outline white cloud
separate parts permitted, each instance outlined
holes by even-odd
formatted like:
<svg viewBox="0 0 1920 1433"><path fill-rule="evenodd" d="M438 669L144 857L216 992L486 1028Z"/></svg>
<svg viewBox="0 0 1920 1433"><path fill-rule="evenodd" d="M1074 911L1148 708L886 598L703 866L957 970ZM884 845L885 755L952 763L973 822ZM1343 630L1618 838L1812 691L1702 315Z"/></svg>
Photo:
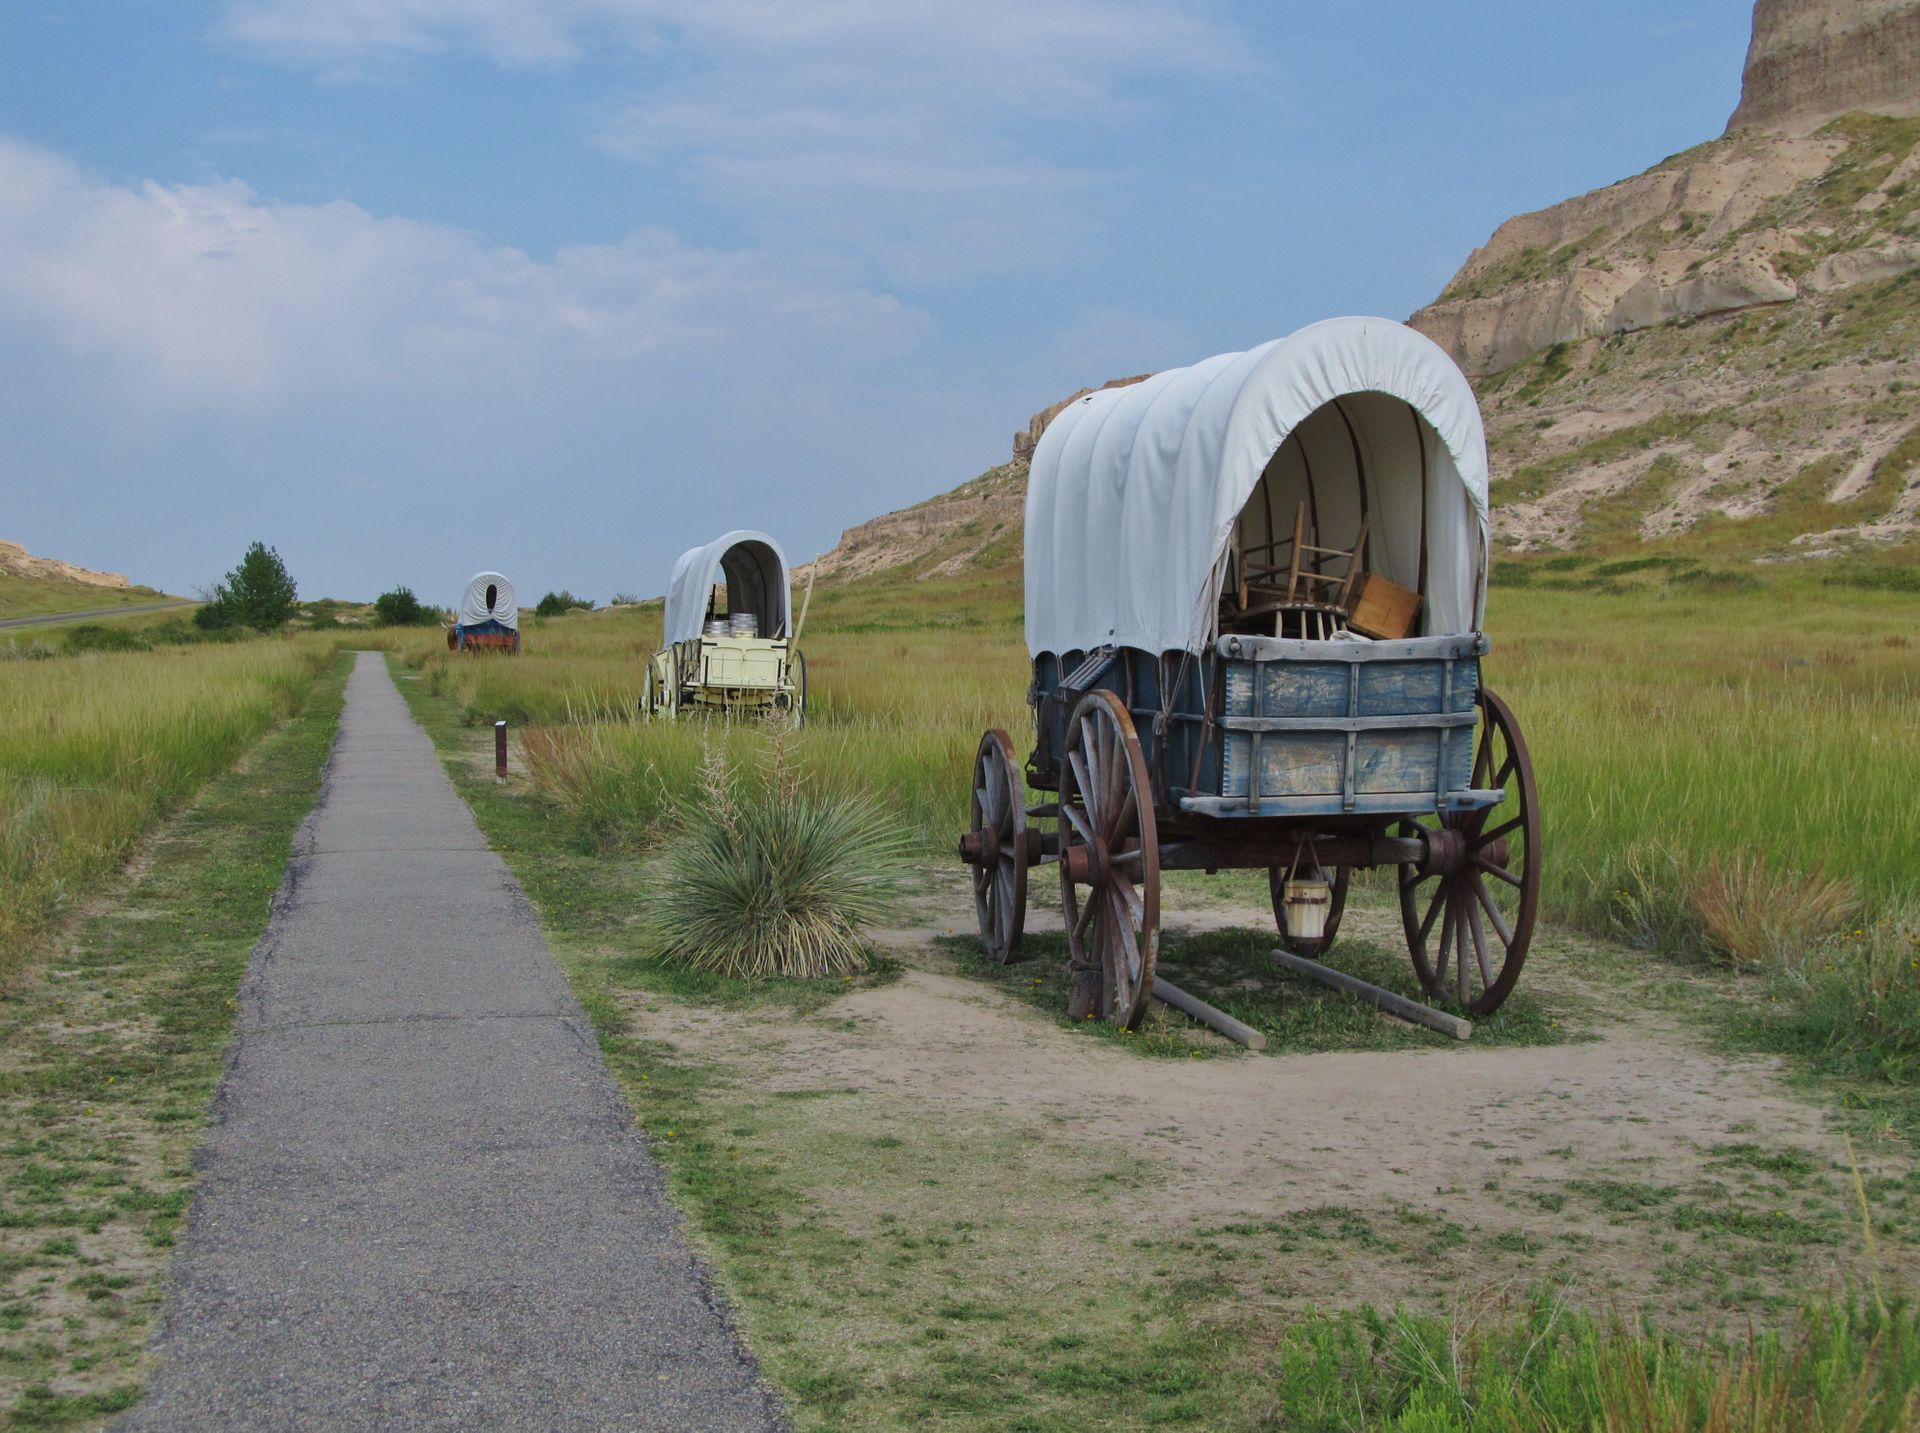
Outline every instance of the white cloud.
<svg viewBox="0 0 1920 1433"><path fill-rule="evenodd" d="M104 378L162 405L195 409L269 406L338 389L460 385L488 375L595 366L719 367L777 356L791 362L899 353L929 333L925 315L828 270L777 266L758 253L693 248L660 231L638 231L619 244L568 246L545 262L451 227L376 216L350 203L303 205L272 202L233 180L196 185L112 184L90 177L62 158L0 137L0 323L13 338L32 333L66 355L93 363Z"/></svg>
<svg viewBox="0 0 1920 1433"><path fill-rule="evenodd" d="M337 73L448 52L476 54L510 67L564 65L593 50L632 58L634 92L607 100L592 140L610 154L684 174L706 197L744 215L763 237L787 249L864 255L896 280L919 281L1058 267L1109 221L1127 133L1148 110L1138 93L1157 80L1221 75L1249 64L1240 38L1188 0L808 0L232 0L221 33L257 51Z"/></svg>

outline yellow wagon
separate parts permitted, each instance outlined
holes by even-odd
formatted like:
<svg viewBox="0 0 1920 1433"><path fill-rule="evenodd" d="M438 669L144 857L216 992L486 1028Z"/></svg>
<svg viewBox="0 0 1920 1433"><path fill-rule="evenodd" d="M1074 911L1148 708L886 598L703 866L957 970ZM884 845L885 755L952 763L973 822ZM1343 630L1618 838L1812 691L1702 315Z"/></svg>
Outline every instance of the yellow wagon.
<svg viewBox="0 0 1920 1433"><path fill-rule="evenodd" d="M800 721L807 701L807 673L792 616L788 568L778 543L764 533L739 529L686 552L677 560L665 604L663 648L653 656L647 669L639 709L643 717L673 716L687 710L783 712Z"/></svg>

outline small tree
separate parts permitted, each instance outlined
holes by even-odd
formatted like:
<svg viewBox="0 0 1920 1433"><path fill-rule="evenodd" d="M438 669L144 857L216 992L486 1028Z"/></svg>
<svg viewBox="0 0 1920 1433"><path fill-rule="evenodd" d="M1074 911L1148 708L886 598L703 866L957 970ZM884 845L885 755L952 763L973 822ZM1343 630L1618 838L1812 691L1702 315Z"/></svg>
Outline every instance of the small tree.
<svg viewBox="0 0 1920 1433"><path fill-rule="evenodd" d="M592 610L593 604L591 600L574 597L569 591L563 589L558 592L550 592L541 598L535 609L536 615L545 618L563 615L572 610Z"/></svg>
<svg viewBox="0 0 1920 1433"><path fill-rule="evenodd" d="M206 603L195 615L196 625L210 629L241 625L267 632L283 627L295 610L298 588L277 552L258 540L249 546L239 565L206 595Z"/></svg>
<svg viewBox="0 0 1920 1433"><path fill-rule="evenodd" d="M438 610L422 605L409 587L402 585L378 596L374 604L377 617L383 626L413 626L432 625L440 620Z"/></svg>

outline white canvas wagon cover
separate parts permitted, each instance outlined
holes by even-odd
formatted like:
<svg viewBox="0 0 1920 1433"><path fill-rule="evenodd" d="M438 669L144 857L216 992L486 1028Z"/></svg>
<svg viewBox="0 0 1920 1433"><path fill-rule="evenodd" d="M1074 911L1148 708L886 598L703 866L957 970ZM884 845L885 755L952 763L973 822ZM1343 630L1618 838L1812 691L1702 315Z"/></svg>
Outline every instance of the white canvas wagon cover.
<svg viewBox="0 0 1920 1433"><path fill-rule="evenodd" d="M518 614L514 590L510 581L498 572L482 571L473 576L467 584L456 618L456 625L462 627L476 626L493 620L512 630L518 632Z"/></svg>
<svg viewBox="0 0 1920 1433"><path fill-rule="evenodd" d="M1369 526L1367 567L1412 589L1426 572L1423 630L1432 635L1477 631L1484 609L1488 543L1488 466L1482 417L1467 379L1447 354L1421 333L1389 319L1351 317L1325 320L1243 353L1225 354L1121 388L1093 393L1062 411L1047 428L1031 458L1025 530L1025 626L1029 652L1070 652L1113 643L1153 652L1205 650L1217 634L1218 603L1236 521L1267 473L1285 516L1268 519L1273 536L1292 531L1293 493L1312 491L1321 543L1350 546L1365 509Z"/></svg>
<svg viewBox="0 0 1920 1433"><path fill-rule="evenodd" d="M716 582L725 582L729 612L751 612L757 617L760 637L786 638L790 628L790 597L788 571L782 551L770 535L750 530L736 530L683 553L674 566L664 610L665 643L672 644L700 637L710 591Z"/></svg>

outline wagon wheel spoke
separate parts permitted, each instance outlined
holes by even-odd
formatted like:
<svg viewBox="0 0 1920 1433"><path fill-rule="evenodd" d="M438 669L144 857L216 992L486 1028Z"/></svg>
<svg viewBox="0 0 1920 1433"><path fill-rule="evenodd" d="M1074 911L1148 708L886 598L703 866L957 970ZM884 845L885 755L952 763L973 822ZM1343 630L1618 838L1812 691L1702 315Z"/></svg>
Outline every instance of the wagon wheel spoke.
<svg viewBox="0 0 1920 1433"><path fill-rule="evenodd" d="M1504 915L1498 908L1479 873L1475 872L1469 875L1469 884L1503 944L1512 945L1513 935Z"/></svg>
<svg viewBox="0 0 1920 1433"><path fill-rule="evenodd" d="M1081 797L1090 812L1097 811L1102 804L1102 772L1099 754L1094 739L1085 743L1083 751L1069 753L1069 762L1073 765Z"/></svg>
<svg viewBox="0 0 1920 1433"><path fill-rule="evenodd" d="M1524 813L1511 818L1492 830L1478 833L1474 839L1475 847L1482 847L1521 828L1525 822L1526 818Z"/></svg>
<svg viewBox="0 0 1920 1433"><path fill-rule="evenodd" d="M1115 897L1130 915L1132 922L1144 921L1145 913L1144 903L1130 882L1117 877L1110 882L1110 888Z"/></svg>
<svg viewBox="0 0 1920 1433"><path fill-rule="evenodd" d="M1079 836L1082 843L1091 845L1094 839L1092 827L1084 814L1076 807L1063 799L1060 805L1061 814Z"/></svg>
<svg viewBox="0 0 1920 1433"><path fill-rule="evenodd" d="M1110 844L1116 844L1119 838L1135 828L1138 814L1137 795L1129 786L1107 833L1107 838Z"/></svg>
<svg viewBox="0 0 1920 1433"><path fill-rule="evenodd" d="M1420 939L1424 941L1431 932L1436 917L1445 902L1447 891L1443 881L1435 890L1433 896L1419 930ZM1442 954L1442 963L1444 963L1444 948Z"/></svg>
<svg viewBox="0 0 1920 1433"><path fill-rule="evenodd" d="M1485 929L1478 903L1463 900L1462 904L1468 922L1474 946L1483 989L1491 987L1496 979L1490 962Z"/></svg>
<svg viewBox="0 0 1920 1433"><path fill-rule="evenodd" d="M1109 891L1108 901L1112 927L1127 951L1128 961L1126 968L1129 988L1136 983L1142 960L1141 952L1135 932L1135 925L1120 896L1119 888Z"/></svg>
<svg viewBox="0 0 1920 1433"><path fill-rule="evenodd" d="M1095 917L1100 905L1097 892L1089 895L1071 929L1072 938L1077 939L1084 937L1087 926Z"/></svg>
<svg viewBox="0 0 1920 1433"><path fill-rule="evenodd" d="M1524 885L1524 877L1513 873L1505 868L1476 857L1471 859L1478 870L1518 888Z"/></svg>
<svg viewBox="0 0 1920 1433"><path fill-rule="evenodd" d="M1449 908L1456 927L1455 951L1456 973L1455 987L1457 1001L1463 1008L1469 1005L1470 969L1467 963L1469 936L1465 902L1456 898L1449 901ZM1456 881L1456 897L1460 894Z"/></svg>

